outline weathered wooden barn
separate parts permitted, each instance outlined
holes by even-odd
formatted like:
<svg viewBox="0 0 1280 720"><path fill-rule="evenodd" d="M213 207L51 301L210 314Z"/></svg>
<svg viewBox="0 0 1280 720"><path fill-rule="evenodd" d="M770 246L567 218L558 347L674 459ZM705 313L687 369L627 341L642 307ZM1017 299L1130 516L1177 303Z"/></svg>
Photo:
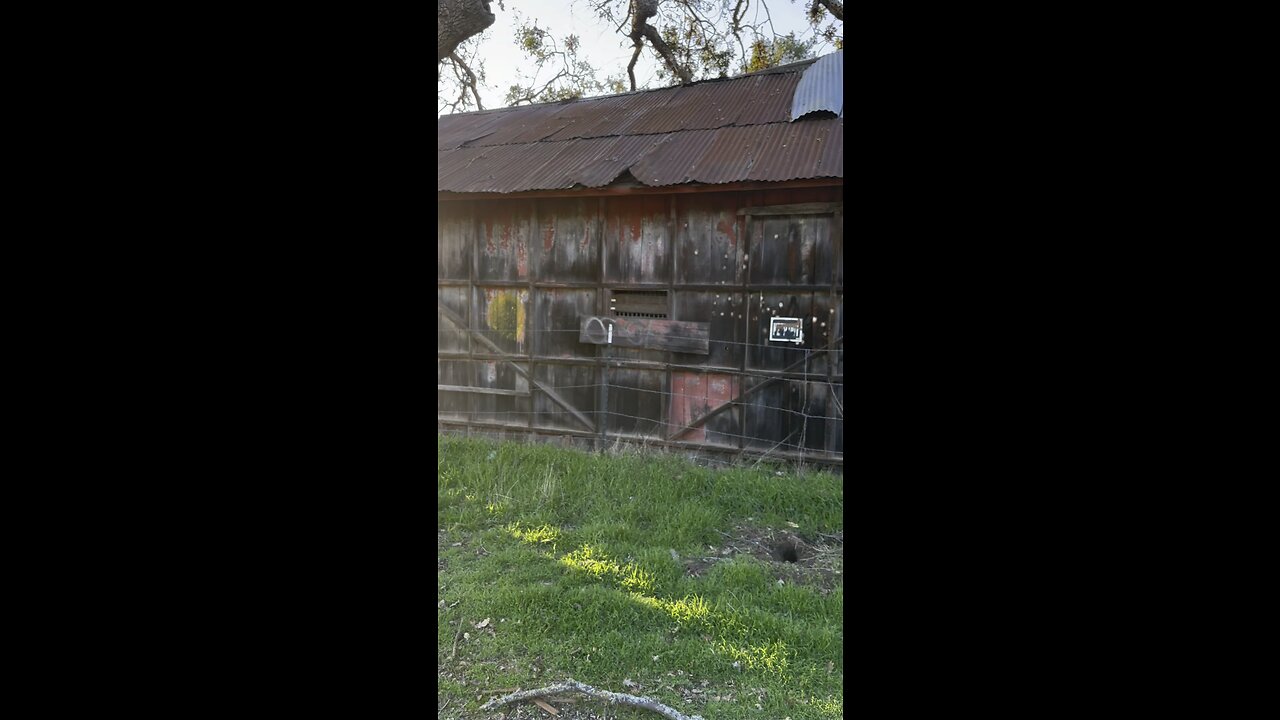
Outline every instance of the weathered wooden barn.
<svg viewBox="0 0 1280 720"><path fill-rule="evenodd" d="M731 78L645 92L445 116L438 119L438 422L440 429L610 445L620 439L726 457L758 455L843 466L843 394L843 52L821 58Z"/></svg>

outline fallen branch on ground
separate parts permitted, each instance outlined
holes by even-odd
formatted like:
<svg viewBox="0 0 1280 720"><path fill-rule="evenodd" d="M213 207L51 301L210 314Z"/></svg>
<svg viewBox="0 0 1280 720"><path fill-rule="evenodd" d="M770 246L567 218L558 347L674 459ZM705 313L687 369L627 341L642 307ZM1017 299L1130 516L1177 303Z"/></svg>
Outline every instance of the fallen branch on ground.
<svg viewBox="0 0 1280 720"><path fill-rule="evenodd" d="M491 699L479 708L484 712L509 703L518 702L555 693L571 691L581 693L591 697L603 700L610 704L626 705L643 709L662 715L672 720L704 720L699 716L686 716L678 711L650 698L601 690L568 678L563 682L543 688L519 692L504 697Z"/></svg>

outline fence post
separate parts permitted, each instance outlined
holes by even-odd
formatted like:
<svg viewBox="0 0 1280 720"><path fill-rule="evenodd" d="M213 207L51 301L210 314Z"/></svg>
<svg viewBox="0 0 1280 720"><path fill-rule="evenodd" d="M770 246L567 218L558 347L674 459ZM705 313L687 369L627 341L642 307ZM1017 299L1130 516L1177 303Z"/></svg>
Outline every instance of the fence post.
<svg viewBox="0 0 1280 720"><path fill-rule="evenodd" d="M602 450L606 445L608 409L608 368L611 357L612 329L614 325L610 322L607 327L607 342L604 346L604 363L601 376L601 409L598 420L598 449Z"/></svg>

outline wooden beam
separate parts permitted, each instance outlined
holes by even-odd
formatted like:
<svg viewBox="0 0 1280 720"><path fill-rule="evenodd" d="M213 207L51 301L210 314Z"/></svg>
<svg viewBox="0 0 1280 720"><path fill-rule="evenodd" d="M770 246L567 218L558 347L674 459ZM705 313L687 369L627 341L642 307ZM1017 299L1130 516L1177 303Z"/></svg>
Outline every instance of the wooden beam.
<svg viewBox="0 0 1280 720"><path fill-rule="evenodd" d="M513 390L496 389L465 386L443 385L438 384L437 388L439 393L440 391L449 392L461 392L497 395L519 397L528 397L532 393Z"/></svg>
<svg viewBox="0 0 1280 720"><path fill-rule="evenodd" d="M579 342L601 345L611 344L615 346L707 355L709 354L709 323L609 316L581 316L579 320L580 326ZM609 339L609 327L612 327L612 343Z"/></svg>
<svg viewBox="0 0 1280 720"><path fill-rule="evenodd" d="M843 207L843 203L829 203L816 202L769 206L759 206L739 209L736 215L767 216L815 214L831 214Z"/></svg>

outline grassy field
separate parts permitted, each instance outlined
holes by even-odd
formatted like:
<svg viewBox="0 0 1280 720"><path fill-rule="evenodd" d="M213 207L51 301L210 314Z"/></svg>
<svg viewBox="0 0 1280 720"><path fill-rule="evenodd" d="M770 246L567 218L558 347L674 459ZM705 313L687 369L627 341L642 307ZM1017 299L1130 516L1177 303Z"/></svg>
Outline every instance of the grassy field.
<svg viewBox="0 0 1280 720"><path fill-rule="evenodd" d="M843 718L843 479L827 474L796 474L771 468L711 470L673 456L649 453L593 454L553 447L440 436L438 440L438 646L439 718L503 718L503 711L484 713L477 708L500 691L539 688L570 677L601 689L652 697L686 714L717 720ZM594 718L653 719L659 715L568 695L576 703L552 700L561 720ZM528 702L508 707L507 717L552 717Z"/></svg>

